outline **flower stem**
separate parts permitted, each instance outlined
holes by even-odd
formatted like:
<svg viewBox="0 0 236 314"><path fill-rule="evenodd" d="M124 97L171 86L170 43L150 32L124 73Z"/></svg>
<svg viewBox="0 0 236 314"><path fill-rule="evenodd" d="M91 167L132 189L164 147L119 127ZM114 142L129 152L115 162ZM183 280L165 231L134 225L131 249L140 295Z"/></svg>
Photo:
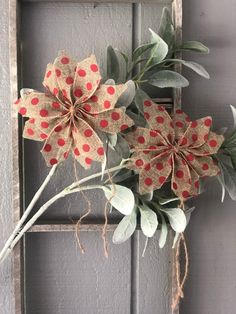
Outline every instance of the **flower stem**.
<svg viewBox="0 0 236 314"><path fill-rule="evenodd" d="M102 185L82 186L80 185L93 179L101 176L103 172L99 172L73 183L69 186L64 189L49 200L42 206L40 208L33 216L25 225L21 230L22 224L26 219L30 211L35 203L42 192L47 183L50 179L48 175L43 184L40 188L36 194L38 194L37 199L35 195L31 202L29 206L31 205L31 209L29 211L27 207L27 215L24 214L18 224L17 223L18 228L14 230L14 231L6 243L1 253L0 258L0 263L4 261L5 259L11 252L15 246L22 237L24 233L28 231L39 217L57 200L66 196L67 195L78 192L91 189L102 189L103 187ZM106 170L104 173L105 174L119 170L125 167L123 163L119 165ZM50 173L53 171L51 169ZM37 193L40 191L40 194ZM24 215L24 219L22 219L23 217Z"/></svg>
<svg viewBox="0 0 236 314"><path fill-rule="evenodd" d="M36 213L25 225L19 232L18 234L11 243L8 247L5 253L0 260L0 263L4 261L11 252L15 246L22 237L32 226L35 222L52 204L59 199L64 197L70 194L86 190L103 188L103 186L99 185L94 185L92 186L87 186L78 188L71 190L64 189L53 197L42 206L40 208Z"/></svg>
<svg viewBox="0 0 236 314"><path fill-rule="evenodd" d="M21 218L15 227L12 233L6 242L3 248L0 253L0 261L4 255L8 249L8 248L19 231L21 227L26 220L28 216L33 208L35 204L41 195L43 191L49 182L56 170L57 166L58 165L54 165L51 169L49 173L43 183L38 190L32 199L30 203L24 212Z"/></svg>

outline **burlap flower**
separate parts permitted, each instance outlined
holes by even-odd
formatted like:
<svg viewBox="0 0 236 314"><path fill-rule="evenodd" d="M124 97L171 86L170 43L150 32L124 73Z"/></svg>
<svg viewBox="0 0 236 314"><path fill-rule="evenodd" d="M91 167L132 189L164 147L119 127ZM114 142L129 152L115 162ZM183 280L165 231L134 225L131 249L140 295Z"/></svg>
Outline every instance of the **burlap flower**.
<svg viewBox="0 0 236 314"><path fill-rule="evenodd" d="M113 134L125 129L132 125L133 121L125 114L124 108L114 108L119 97L127 87L123 84L119 85L108 85L100 84L101 78L95 56L93 55L81 62L77 63L62 51L52 64L48 64L43 84L47 89L47 93L32 91L23 95L16 103L19 108L19 113L23 116L31 118L25 123L23 137L38 141L45 141L42 152L48 166L53 165L62 161L66 158L72 149L75 158L79 161L82 166L87 167L91 164L92 160L103 162L104 154L103 144L96 132L98 130Z"/></svg>
<svg viewBox="0 0 236 314"><path fill-rule="evenodd" d="M163 107L156 104L149 100L145 100L143 104L144 111L144 115L148 124L149 128L137 128L125 137L134 150L129 167L139 171L139 190L141 194L147 193L160 188L167 180L171 174L171 188L178 197L183 200L198 193L199 185L199 177L208 176L215 176L219 172L219 168L211 156L216 153L224 140L223 136L219 135L210 131L210 127L212 123L211 117L207 117L194 121L190 121L189 117L180 110L176 110L172 119Z"/></svg>

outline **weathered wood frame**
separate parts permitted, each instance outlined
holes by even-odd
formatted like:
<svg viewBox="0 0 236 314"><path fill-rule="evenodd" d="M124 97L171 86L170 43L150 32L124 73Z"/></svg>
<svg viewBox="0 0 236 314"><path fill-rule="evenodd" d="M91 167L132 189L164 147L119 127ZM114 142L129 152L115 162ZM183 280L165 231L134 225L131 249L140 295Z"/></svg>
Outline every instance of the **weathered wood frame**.
<svg viewBox="0 0 236 314"><path fill-rule="evenodd" d="M18 37L20 8L20 2L35 2L40 1L45 2L48 0L9 0L9 43L10 69L11 91L11 99L12 101L17 98L20 73L20 66L18 69L18 64L20 64L20 58ZM14 224L20 219L21 213L21 192L21 177L20 173L22 172L20 155L21 137L19 133L19 121L16 113L12 111L12 140L13 150L15 153L13 160L13 175L14 179L13 190L13 198ZM14 249L13 268L14 291L15 299L15 314L24 314L24 245L23 241ZM34 226L28 232L71 232L75 230L75 224L38 224ZM172 11L176 32L176 43L180 42L182 39L182 0L172 0ZM174 89L173 94L173 99L156 99L156 101L165 102L171 104L175 108L181 107L181 89ZM96 0L96 2L136 3L153 2L158 2L154 0ZM103 225L95 224L89 224L87 225L82 225L80 229L81 231L92 232L100 231ZM95 1L89 0L63 0L65 2L83 2L92 3ZM116 225L109 224L108 227L108 231L112 231L115 229ZM175 272L173 268L173 280L175 277ZM179 65L177 70L181 72L181 68ZM60 2L61 0L53 0L56 2ZM176 309L174 313L178 313L178 309ZM175 289L173 287L173 293L175 293Z"/></svg>

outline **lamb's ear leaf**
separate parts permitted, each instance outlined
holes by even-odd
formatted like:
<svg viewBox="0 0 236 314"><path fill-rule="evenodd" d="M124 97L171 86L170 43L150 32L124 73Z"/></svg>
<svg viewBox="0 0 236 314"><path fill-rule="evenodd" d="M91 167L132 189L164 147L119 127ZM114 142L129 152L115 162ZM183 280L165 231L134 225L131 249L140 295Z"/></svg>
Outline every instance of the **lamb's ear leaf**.
<svg viewBox="0 0 236 314"><path fill-rule="evenodd" d="M134 82L131 80L130 80L126 82L127 89L126 87L126 89L119 98L116 104L116 107L125 107L127 108L131 103L135 96L136 89L135 86Z"/></svg>
<svg viewBox="0 0 236 314"><path fill-rule="evenodd" d="M135 204L135 200L133 192L128 188L121 185L115 185L107 185L103 187L103 190L105 195L107 199L114 208L124 215L130 215L134 208Z"/></svg>
<svg viewBox="0 0 236 314"><path fill-rule="evenodd" d="M141 216L141 228L145 236L150 237L152 237L156 231L156 230L158 226L158 222L156 213L152 210L146 205L142 204L144 205L139 205L139 208Z"/></svg>
<svg viewBox="0 0 236 314"><path fill-rule="evenodd" d="M189 84L188 80L180 74L176 72L168 70L162 70L151 75L148 79L148 83L154 86L161 88L167 88L171 87L175 88L179 88L188 86Z"/></svg>
<svg viewBox="0 0 236 314"><path fill-rule="evenodd" d="M147 51L154 47L155 47L156 43L154 42L155 43L150 43L142 45L136 48L133 53L132 58L133 62L135 63L138 59L141 56Z"/></svg>
<svg viewBox="0 0 236 314"><path fill-rule="evenodd" d="M163 8L160 24L158 31L159 36L169 45L167 46L172 46L173 41L174 43L175 32L174 27L172 21L170 10L166 7Z"/></svg>
<svg viewBox="0 0 236 314"><path fill-rule="evenodd" d="M114 79L115 82L117 82L119 78L120 72L120 70L119 61L115 51L112 46L108 46L107 49L107 78Z"/></svg>
<svg viewBox="0 0 236 314"><path fill-rule="evenodd" d="M207 72L203 66L193 61L187 61L180 59L167 59L163 62L178 63L179 63L189 68L195 72L199 75L207 79L211 78L210 77L209 73Z"/></svg>
<svg viewBox="0 0 236 314"><path fill-rule="evenodd" d="M168 233L168 228L164 217L162 213L159 210L159 214L161 217L161 228L159 240L159 247L162 248L163 248L166 242Z"/></svg>
<svg viewBox="0 0 236 314"><path fill-rule="evenodd" d="M210 52L209 48L205 46L205 45L198 41L186 41L181 44L181 45L176 48L176 50L187 51L191 51L201 53L208 54Z"/></svg>
<svg viewBox="0 0 236 314"><path fill-rule="evenodd" d="M151 43L155 43L156 44L151 50L151 56L153 56L153 63L158 63L164 60L168 53L168 46L166 42L157 34L151 29L149 27L149 30L151 34Z"/></svg>
<svg viewBox="0 0 236 314"><path fill-rule="evenodd" d="M161 210L166 214L169 220L171 226L173 230L179 233L183 232L185 230L187 223L186 217L183 210L180 208L162 208Z"/></svg>
<svg viewBox="0 0 236 314"><path fill-rule="evenodd" d="M120 222L114 232L112 240L114 244L119 244L124 242L130 238L134 232L136 228L137 222L137 217L136 208L134 208L131 214L124 217Z"/></svg>
<svg viewBox="0 0 236 314"><path fill-rule="evenodd" d="M222 193L223 195L224 191L223 186L227 191L232 200L236 200L236 172L234 168L224 162L220 161L218 161L218 165L221 171L219 175L218 174L218 179L222 186ZM222 195L222 200L223 200L223 196Z"/></svg>

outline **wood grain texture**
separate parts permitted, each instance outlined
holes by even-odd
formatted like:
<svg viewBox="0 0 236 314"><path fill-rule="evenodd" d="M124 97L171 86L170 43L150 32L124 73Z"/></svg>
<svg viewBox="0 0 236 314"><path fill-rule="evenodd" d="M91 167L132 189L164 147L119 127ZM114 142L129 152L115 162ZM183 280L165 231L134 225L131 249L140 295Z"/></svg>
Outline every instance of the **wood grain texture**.
<svg viewBox="0 0 236 314"><path fill-rule="evenodd" d="M187 239L190 253L190 271L185 290L185 298L180 309L180 314L226 314L235 314L236 287L236 269L235 265L236 257L236 230L235 226L236 216L235 203L227 196L225 202L221 205L220 200L221 191L218 184L209 182L205 193L195 200L196 209L193 214L188 229ZM194 55L195 60L205 66L212 78L208 81L203 79L188 71L184 71L190 80L190 87L183 90L183 96L184 110L194 118L203 117L210 114L214 121L214 126L216 130L223 126L232 127L232 118L228 104L236 105L236 85L235 81L236 65L235 53L236 49L236 30L235 26L236 16L236 2L232 0L222 2L210 0L184 1L184 13L183 34L185 40L195 39L204 42L211 50L209 56ZM194 58L185 52L184 59Z"/></svg>
<svg viewBox="0 0 236 314"><path fill-rule="evenodd" d="M0 119L1 131L0 136L1 160L0 177L1 177L0 186L0 247L2 247L14 226L14 218L19 211L19 184L17 167L16 166L18 158L18 150L16 114L13 114L12 118L11 105L14 96L16 98L16 65L14 56L16 44L16 37L8 35L15 33L15 18L14 11L10 10L11 6L15 5L15 1L0 1L0 11L4 13L0 17L1 38L0 53L0 100L1 106ZM0 312L3 314L11 314L15 313L15 301L14 286L18 286L17 280L13 280L16 269L12 270L11 257L0 267ZM13 82L12 86L10 83L11 79Z"/></svg>

